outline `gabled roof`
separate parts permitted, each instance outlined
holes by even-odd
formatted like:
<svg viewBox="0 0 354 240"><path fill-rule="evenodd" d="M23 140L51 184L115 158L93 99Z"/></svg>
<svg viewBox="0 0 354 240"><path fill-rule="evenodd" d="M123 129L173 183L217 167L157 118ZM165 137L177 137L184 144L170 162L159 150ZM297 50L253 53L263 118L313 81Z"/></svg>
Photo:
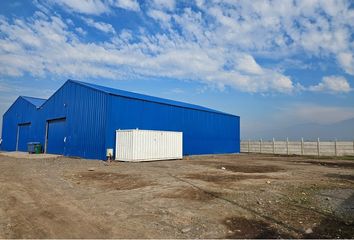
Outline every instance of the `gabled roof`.
<svg viewBox="0 0 354 240"><path fill-rule="evenodd" d="M135 99L163 104L187 108L216 113L230 115L234 116L234 115L215 110L208 108L192 104L177 101L166 99L155 97L137 93L121 90L102 86L94 84L79 81L73 80L67 80L74 83L82 85L99 91L112 95Z"/></svg>
<svg viewBox="0 0 354 240"><path fill-rule="evenodd" d="M34 97L22 96L20 97L27 101L33 105L37 108L39 108L46 100L47 99L36 98Z"/></svg>

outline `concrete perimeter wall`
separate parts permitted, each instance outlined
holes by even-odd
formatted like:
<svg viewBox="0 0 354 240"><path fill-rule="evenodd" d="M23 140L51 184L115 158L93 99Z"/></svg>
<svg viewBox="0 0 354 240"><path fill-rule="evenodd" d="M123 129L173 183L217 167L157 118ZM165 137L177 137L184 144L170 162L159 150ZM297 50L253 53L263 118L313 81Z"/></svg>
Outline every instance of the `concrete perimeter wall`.
<svg viewBox="0 0 354 240"><path fill-rule="evenodd" d="M246 153L265 153L274 154L297 155L304 155L327 156L337 156L354 155L354 141L295 141L285 141L263 140L254 141L242 140L241 143L241 152Z"/></svg>

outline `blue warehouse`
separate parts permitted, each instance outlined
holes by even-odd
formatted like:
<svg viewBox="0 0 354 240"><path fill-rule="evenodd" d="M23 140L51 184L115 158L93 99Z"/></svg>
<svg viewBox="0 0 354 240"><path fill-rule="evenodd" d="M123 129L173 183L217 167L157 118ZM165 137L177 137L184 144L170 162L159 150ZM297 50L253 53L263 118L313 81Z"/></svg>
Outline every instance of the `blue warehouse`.
<svg viewBox="0 0 354 240"><path fill-rule="evenodd" d="M191 104L185 103L144 95L120 90L72 80L68 80L48 99L43 99L20 96L3 115L2 138L2 149L6 151L27 151L27 142L40 142L47 153L58 154L93 159L106 159L106 149L115 147L115 130L120 129L139 129L173 131L183 132L183 155L215 154L226 153L238 153L240 149L240 117L234 115Z"/></svg>

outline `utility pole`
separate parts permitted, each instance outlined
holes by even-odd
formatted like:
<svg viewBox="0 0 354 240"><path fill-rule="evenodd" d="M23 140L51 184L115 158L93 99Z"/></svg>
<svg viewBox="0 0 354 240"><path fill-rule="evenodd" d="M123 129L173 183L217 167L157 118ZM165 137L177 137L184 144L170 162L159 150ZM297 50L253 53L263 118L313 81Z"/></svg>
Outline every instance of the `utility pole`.
<svg viewBox="0 0 354 240"><path fill-rule="evenodd" d="M275 154L275 138L273 138L273 154Z"/></svg>
<svg viewBox="0 0 354 240"><path fill-rule="evenodd" d="M335 138L334 147L335 151L335 155L337 158L337 138Z"/></svg>
<svg viewBox="0 0 354 240"><path fill-rule="evenodd" d="M262 153L262 139L260 139L260 153Z"/></svg>
<svg viewBox="0 0 354 240"><path fill-rule="evenodd" d="M289 155L289 145L288 136L286 139L286 143L287 155Z"/></svg>

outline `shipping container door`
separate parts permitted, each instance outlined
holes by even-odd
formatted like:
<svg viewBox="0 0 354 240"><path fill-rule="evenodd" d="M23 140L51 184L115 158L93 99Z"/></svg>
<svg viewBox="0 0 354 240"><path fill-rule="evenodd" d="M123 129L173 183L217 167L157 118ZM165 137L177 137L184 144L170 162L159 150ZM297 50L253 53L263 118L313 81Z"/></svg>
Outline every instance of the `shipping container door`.
<svg viewBox="0 0 354 240"><path fill-rule="evenodd" d="M18 125L17 140L17 151L27 151L27 144L29 140L30 134L30 128L31 124L29 123L23 123L25 124L20 124Z"/></svg>
<svg viewBox="0 0 354 240"><path fill-rule="evenodd" d="M65 141L66 123L66 119L64 118L65 119L60 119L52 120L48 121L47 130L47 147L46 151L47 153L64 155Z"/></svg>

